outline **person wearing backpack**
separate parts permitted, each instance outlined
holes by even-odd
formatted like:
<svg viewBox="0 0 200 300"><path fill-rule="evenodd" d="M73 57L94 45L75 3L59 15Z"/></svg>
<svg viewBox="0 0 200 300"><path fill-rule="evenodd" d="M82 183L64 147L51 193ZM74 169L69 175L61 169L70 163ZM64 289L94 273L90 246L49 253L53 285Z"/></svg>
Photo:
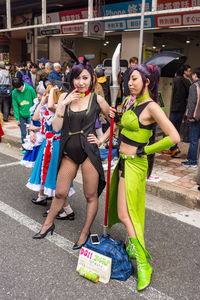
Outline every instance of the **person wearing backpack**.
<svg viewBox="0 0 200 300"><path fill-rule="evenodd" d="M196 67L192 73L192 77L193 81L194 81L190 87L189 92L187 108L187 119L189 122L189 137L190 141L189 148L187 156L186 161L182 162L182 166L188 167L192 167L196 168L197 166L197 158L198 146L200 135L200 67Z"/></svg>
<svg viewBox="0 0 200 300"><path fill-rule="evenodd" d="M14 89L12 92L12 100L14 113L17 123L18 127L20 125L22 145L24 142L24 140L26 136L26 126L30 121L30 107L32 107L34 103L33 100L38 97L37 96L35 90L31 86L26 83L25 84L21 78L14 77L16 78L13 78L12 83ZM22 155L26 153L22 146Z"/></svg>
<svg viewBox="0 0 200 300"><path fill-rule="evenodd" d="M17 71L15 75L15 77L19 78L23 80L23 82L29 84L32 88L33 86L33 82L32 82L30 70L26 70L23 64L19 62L18 62L14 64Z"/></svg>

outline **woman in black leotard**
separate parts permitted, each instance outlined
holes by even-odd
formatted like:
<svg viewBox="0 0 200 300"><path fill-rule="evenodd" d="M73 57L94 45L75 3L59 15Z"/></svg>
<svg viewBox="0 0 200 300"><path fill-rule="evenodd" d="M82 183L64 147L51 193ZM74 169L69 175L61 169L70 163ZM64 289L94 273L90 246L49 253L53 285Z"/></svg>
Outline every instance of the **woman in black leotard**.
<svg viewBox="0 0 200 300"><path fill-rule="evenodd" d="M109 119L108 115L110 107L104 98L92 92L93 86L93 71L90 62L76 64L72 69L70 77L70 84L73 91L69 94L62 94L60 97L53 122L53 128L56 132L62 129L60 144L60 150L58 166L58 172L56 188L56 193L54 198L48 215L44 223L40 232L36 234L33 238L44 238L48 232L52 233L55 227L53 223L56 215L62 207L65 199L69 191L70 186L77 173L80 164L82 173L84 194L87 201L86 221L78 241L74 244L73 249L79 249L86 241L92 224L96 215L98 207L98 197L105 186L104 174L101 162L99 151L97 144L93 143L93 136L95 134L95 123L100 111Z"/></svg>

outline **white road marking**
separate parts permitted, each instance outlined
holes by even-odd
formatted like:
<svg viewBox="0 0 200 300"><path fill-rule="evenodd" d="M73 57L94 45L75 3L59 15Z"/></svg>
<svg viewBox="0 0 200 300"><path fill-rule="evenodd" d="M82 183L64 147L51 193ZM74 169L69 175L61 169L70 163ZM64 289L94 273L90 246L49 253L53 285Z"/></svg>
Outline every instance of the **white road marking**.
<svg viewBox="0 0 200 300"><path fill-rule="evenodd" d="M176 219L189 225L196 226L194 227L200 228L200 212L199 210L189 209L189 207L186 211L186 207L167 200L162 198L157 197L148 193L146 193L146 208L147 208L154 211ZM82 176L80 168L77 173L77 175L73 182L76 182L82 184ZM0 165L0 169L2 167L7 167L20 164L20 160L16 162L10 163L2 165Z"/></svg>
<svg viewBox="0 0 200 300"><path fill-rule="evenodd" d="M137 290L137 284L136 280L132 275L126 282L118 281L113 284L119 284L124 288L131 290L131 292L135 294L139 297L142 297L148 300L174 300L173 298L155 289L156 288L148 287L145 291L138 293ZM34 232L38 232L40 230L41 226L39 223L12 207L0 201L0 211L7 215L21 224ZM49 241L75 257L78 258L78 253L77 252L72 250L73 243L67 239L58 234L54 233L53 236L48 236L45 238L49 240Z"/></svg>
<svg viewBox="0 0 200 300"><path fill-rule="evenodd" d="M5 167L14 166L15 165L19 165L20 163L20 161L16 161L18 162L9 163L0 165L0 168Z"/></svg>

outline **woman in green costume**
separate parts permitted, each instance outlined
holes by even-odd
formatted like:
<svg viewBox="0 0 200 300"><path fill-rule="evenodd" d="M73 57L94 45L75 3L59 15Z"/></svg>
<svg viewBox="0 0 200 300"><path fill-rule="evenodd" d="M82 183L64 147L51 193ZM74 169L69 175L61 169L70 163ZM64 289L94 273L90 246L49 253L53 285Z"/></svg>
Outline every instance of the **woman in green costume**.
<svg viewBox="0 0 200 300"><path fill-rule="evenodd" d="M145 248L144 235L145 209L145 190L146 176L148 167L147 156L156 152L166 149L180 141L180 136L161 108L156 102L158 97L158 84L160 76L160 69L156 66L142 65L138 65L131 69L129 76L129 88L131 95L136 95L136 101L128 110L124 112L121 119L117 124L121 128L120 141L120 158L111 178L109 198L108 217L108 227L111 228L115 223L122 222L125 226L129 236L129 243L127 249L128 255L132 258L136 258L138 278L138 291L142 290L150 284L153 269L146 259L151 257ZM149 139L152 135L152 129L156 122L167 136L163 139L148 146ZM110 109L110 116L115 117L116 109Z"/></svg>

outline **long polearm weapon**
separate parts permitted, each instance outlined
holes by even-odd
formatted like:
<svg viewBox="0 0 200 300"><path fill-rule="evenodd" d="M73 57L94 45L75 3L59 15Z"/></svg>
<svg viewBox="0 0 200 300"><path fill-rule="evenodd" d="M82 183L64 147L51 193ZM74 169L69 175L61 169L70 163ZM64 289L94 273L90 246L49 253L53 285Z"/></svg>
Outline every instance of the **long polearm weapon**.
<svg viewBox="0 0 200 300"><path fill-rule="evenodd" d="M111 98L111 105L114 109L115 107L116 101L119 89L118 76L120 69L120 57L121 43L119 43L115 50L115 51L112 58L112 86L110 86ZM114 122L114 118L111 119L110 130L109 146L108 159L108 166L107 177L106 196L105 210L104 223L104 234L107 234L107 227L108 207L109 196L110 180L111 167L112 153L112 144L113 136Z"/></svg>

